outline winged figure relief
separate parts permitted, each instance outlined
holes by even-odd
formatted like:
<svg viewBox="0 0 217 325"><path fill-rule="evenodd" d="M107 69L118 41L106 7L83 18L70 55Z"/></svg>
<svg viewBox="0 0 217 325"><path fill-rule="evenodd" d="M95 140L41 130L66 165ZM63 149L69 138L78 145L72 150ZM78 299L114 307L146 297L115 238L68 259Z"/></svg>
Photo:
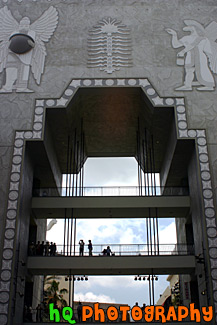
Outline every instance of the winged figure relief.
<svg viewBox="0 0 217 325"><path fill-rule="evenodd" d="M19 22L13 17L10 10L6 6L0 10L0 74L5 68L5 82L0 91L2 93L9 93L14 90L17 92L34 92L28 88L28 83L30 71L30 67L36 82L39 85L41 81L41 76L44 71L46 52L46 48L44 43L49 41L57 26L58 22L58 12L53 6L49 7L36 21L31 24L29 18L25 17Z"/></svg>
<svg viewBox="0 0 217 325"><path fill-rule="evenodd" d="M183 31L191 33L179 39L178 40L177 33L173 29L167 28L166 30L172 37L172 44L173 48L185 47L181 51L177 53L177 64L184 66L185 73L184 80L184 84L175 89L182 91L192 90L192 86L197 86L198 90L215 90L215 81L213 75L217 73L217 45L216 41L217 37L217 23L213 21L208 26L204 28L201 24L194 20L184 20L186 27L183 28Z"/></svg>

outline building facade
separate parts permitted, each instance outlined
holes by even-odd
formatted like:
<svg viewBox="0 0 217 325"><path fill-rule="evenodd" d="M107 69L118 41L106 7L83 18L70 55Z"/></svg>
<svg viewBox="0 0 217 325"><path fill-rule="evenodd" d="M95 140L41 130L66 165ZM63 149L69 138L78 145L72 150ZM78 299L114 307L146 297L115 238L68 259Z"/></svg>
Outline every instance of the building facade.
<svg viewBox="0 0 217 325"><path fill-rule="evenodd" d="M203 306L214 306L213 325L217 320L217 249L216 200L217 175L216 171L217 133L216 112L217 35L216 0L192 0L186 1L172 0L92 0L0 0L0 99L0 174L1 178L0 205L0 324L23 324L24 299L40 300L41 290L36 290L42 283L43 275L50 274L72 275L123 274L179 274L182 303L188 305L191 301L199 308ZM159 256L158 240L151 242L151 234L148 243L148 253L143 256L115 256L112 262L105 259L99 263L94 255L86 263L85 257L65 256L58 262L58 257L28 257L28 244L33 242L45 240L46 220L52 213L55 218L71 219L78 218L91 218L140 217L155 221L160 217L176 217L178 243L187 247L184 255L177 247L177 254ZM135 157L138 162L139 188L137 196L103 197L85 197L81 171L87 157ZM62 188L62 174L74 175L70 180L63 195ZM153 177L154 173L160 173L160 193ZM142 178L142 172L152 177ZM187 249L194 245L194 253Z"/></svg>

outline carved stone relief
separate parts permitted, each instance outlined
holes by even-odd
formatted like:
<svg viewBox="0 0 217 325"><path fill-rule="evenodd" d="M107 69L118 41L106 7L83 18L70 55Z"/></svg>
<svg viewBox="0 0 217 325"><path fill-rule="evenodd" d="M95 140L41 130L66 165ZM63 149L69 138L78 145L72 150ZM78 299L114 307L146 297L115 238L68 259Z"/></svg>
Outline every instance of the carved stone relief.
<svg viewBox="0 0 217 325"><path fill-rule="evenodd" d="M177 48L184 47L181 51L177 53L177 65L180 65L184 67L184 84L174 90L183 91L191 91L193 86L197 86L197 90L204 91L211 91L215 89L215 83L213 73L217 73L217 45L216 41L217 37L217 23L213 21L208 26L204 28L201 24L194 20L184 20L186 27L183 28L183 31L191 33L178 39L177 32L172 29L168 28L166 30L172 37L172 44L173 48Z"/></svg>
<svg viewBox="0 0 217 325"><path fill-rule="evenodd" d="M120 67L132 67L132 61L131 54L132 48L131 43L130 30L118 20L110 18L105 18L98 22L98 25L94 26L92 30L89 31L88 46L88 54L89 54L87 66L90 68L95 68L99 67L101 71L104 71L110 74L115 71L120 70Z"/></svg>
<svg viewBox="0 0 217 325"><path fill-rule="evenodd" d="M12 15L10 10L6 6L0 10L0 74L5 68L5 83L0 90L1 93L10 93L14 90L17 92L34 92L28 88L28 83L30 71L30 67L37 84L39 85L41 81L41 76L44 71L46 52L46 48L44 42L48 42L57 27L58 21L58 12L53 6L49 7L34 23L30 24L30 19L27 17L22 18L19 24Z"/></svg>

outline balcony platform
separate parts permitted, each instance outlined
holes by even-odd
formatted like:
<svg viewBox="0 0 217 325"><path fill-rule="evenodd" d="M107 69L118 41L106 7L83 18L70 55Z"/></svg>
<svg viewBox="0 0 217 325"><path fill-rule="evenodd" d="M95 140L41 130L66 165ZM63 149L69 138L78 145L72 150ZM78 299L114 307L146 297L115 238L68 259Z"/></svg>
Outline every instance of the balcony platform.
<svg viewBox="0 0 217 325"><path fill-rule="evenodd" d="M32 209L36 218L65 218L65 209L67 209L67 217L71 217L73 208L73 216L77 218L140 218L149 217L149 208L151 208L151 216L156 217L156 207L157 209L157 217L186 217L188 214L190 206L190 200L189 196L137 196L139 197L131 196L124 197L122 196L116 197L112 196L108 197L32 197Z"/></svg>
<svg viewBox="0 0 217 325"><path fill-rule="evenodd" d="M158 275L163 274L189 274L195 271L195 257L193 256L161 255L163 256L91 256L93 257L85 256L58 256L52 257L32 256L28 257L27 266L30 273L36 275L48 275L52 274L59 275L79 275L83 274L88 275L123 275L150 274L154 274Z"/></svg>

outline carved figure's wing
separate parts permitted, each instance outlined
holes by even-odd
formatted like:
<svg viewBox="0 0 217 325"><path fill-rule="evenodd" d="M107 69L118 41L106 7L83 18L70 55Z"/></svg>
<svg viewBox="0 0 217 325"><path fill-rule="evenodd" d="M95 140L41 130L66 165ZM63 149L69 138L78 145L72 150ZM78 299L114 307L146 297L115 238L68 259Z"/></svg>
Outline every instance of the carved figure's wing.
<svg viewBox="0 0 217 325"><path fill-rule="evenodd" d="M52 6L42 14L42 16L31 25L30 28L32 30L36 33L35 46L32 57L31 67L33 75L36 80L37 84L41 84L40 83L41 76L44 70L44 66L46 54L46 50L45 46L43 42L48 42L50 38L53 34L57 26L58 22L58 13L56 9Z"/></svg>
<svg viewBox="0 0 217 325"><path fill-rule="evenodd" d="M53 34L57 26L58 22L58 14L57 9L52 6L50 8L43 13L41 17L32 24L30 28L34 31L35 31L42 41L47 42L48 42L50 38Z"/></svg>
<svg viewBox="0 0 217 325"><path fill-rule="evenodd" d="M12 15L9 9L8 9L6 5L4 8L0 9L0 41L2 41L0 45L0 73L2 72L6 65L8 53L9 43L9 39L11 35L14 31L18 30L19 24Z"/></svg>
<svg viewBox="0 0 217 325"><path fill-rule="evenodd" d="M204 51L208 58L210 68L213 73L217 73L217 43L216 43L212 41L210 41L208 47L207 45L207 49L205 45Z"/></svg>
<svg viewBox="0 0 217 325"><path fill-rule="evenodd" d="M5 40L1 42L0 47L0 74L3 71L6 66L7 59L9 48L9 43L8 39L6 42Z"/></svg>
<svg viewBox="0 0 217 325"><path fill-rule="evenodd" d="M215 21L211 22L205 29L206 33L206 35L209 40L216 41L217 37L217 23Z"/></svg>
<svg viewBox="0 0 217 325"><path fill-rule="evenodd" d="M217 38L217 23L214 21L213 21L205 28L206 34L207 39L208 37L209 43L209 47L205 47L204 51L208 57L210 69L211 69L213 73L217 73L217 43L215 42Z"/></svg>
<svg viewBox="0 0 217 325"><path fill-rule="evenodd" d="M10 10L9 10L6 5L4 8L0 9L0 41L7 40L9 40L10 35L15 31L18 30L19 24L12 15Z"/></svg>
<svg viewBox="0 0 217 325"><path fill-rule="evenodd" d="M44 44L41 40L36 38L35 46L33 52L31 63L31 68L32 72L37 84L40 84L41 76L44 70L44 66L46 54L46 49Z"/></svg>

